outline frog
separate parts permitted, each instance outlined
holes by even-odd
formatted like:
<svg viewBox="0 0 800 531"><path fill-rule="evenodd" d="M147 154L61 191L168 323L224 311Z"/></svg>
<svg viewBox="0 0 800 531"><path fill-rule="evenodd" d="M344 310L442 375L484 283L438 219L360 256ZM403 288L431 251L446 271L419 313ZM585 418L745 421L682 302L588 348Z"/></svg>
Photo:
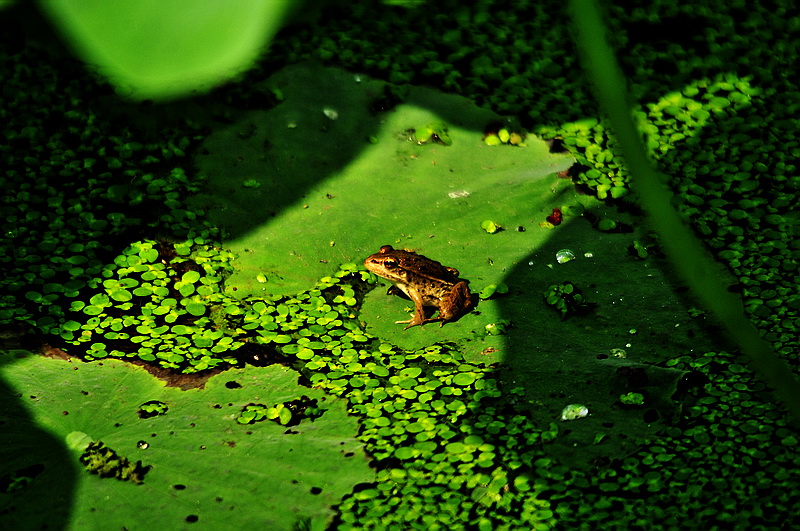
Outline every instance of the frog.
<svg viewBox="0 0 800 531"><path fill-rule="evenodd" d="M467 281L459 278L459 271L451 267L445 267L441 263L409 250L394 249L391 245L383 245L377 253L369 256L364 262L365 267L373 273L392 282L394 286L389 290L389 294L401 292L415 303L415 313L413 319L396 321L396 324L407 324L404 330L431 322L439 322L441 327L446 323L454 321L470 311L474 305ZM425 307L432 307L438 310L438 316L434 318L426 316Z"/></svg>

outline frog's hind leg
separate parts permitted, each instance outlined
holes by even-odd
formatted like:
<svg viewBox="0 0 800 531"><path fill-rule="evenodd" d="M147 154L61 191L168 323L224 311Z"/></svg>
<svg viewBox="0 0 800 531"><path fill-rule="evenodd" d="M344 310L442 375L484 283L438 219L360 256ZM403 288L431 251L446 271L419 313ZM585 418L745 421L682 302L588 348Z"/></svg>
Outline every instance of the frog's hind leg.
<svg viewBox="0 0 800 531"><path fill-rule="evenodd" d="M472 310L473 306L469 289L465 282L458 282L454 287L444 302L439 308L439 315L440 327L447 323L457 319Z"/></svg>

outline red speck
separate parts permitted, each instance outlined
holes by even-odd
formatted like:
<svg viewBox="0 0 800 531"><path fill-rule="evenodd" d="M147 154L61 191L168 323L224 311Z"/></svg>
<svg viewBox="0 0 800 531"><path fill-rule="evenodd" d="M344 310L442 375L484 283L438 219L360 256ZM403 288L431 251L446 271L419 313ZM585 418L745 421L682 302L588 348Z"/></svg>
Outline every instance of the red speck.
<svg viewBox="0 0 800 531"><path fill-rule="evenodd" d="M70 413L67 411L63 411L62 414L66 416L67 415Z"/></svg>
<svg viewBox="0 0 800 531"><path fill-rule="evenodd" d="M546 221L554 225L555 226L559 225L562 221L562 211L558 208L554 208L551 215L546 217Z"/></svg>

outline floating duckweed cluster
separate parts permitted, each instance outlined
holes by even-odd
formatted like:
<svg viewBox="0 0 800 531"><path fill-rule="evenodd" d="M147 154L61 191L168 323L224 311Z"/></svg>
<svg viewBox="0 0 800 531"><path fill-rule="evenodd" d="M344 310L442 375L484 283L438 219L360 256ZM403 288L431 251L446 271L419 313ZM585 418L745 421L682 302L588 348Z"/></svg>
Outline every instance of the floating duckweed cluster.
<svg viewBox="0 0 800 531"><path fill-rule="evenodd" d="M544 292L544 296L546 303L561 313L562 319L585 310L592 306L587 301L581 290L572 283L565 281L558 284L554 284L548 287Z"/></svg>
<svg viewBox="0 0 800 531"><path fill-rule="evenodd" d="M143 403L138 409L137 413L140 418L144 419L166 414L169 409L168 405L165 403L157 400L154 400Z"/></svg>
<svg viewBox="0 0 800 531"><path fill-rule="evenodd" d="M706 134L716 140L713 150L702 153L676 151L668 160L670 167L675 169L675 182L680 194L676 200L685 216L704 238L720 260L727 264L740 283L747 313L765 332L765 336L786 359L796 367L800 366L797 325L800 321L800 298L796 290L800 249L796 205L800 195L800 179L796 175L796 158L800 153L794 126L774 115L771 104L766 100L754 101L751 106L710 127ZM795 94L792 101L786 101L787 109L800 109L800 98ZM723 138L735 139L739 142L722 142ZM766 130L771 131L766 137L761 133Z"/></svg>
<svg viewBox="0 0 800 531"><path fill-rule="evenodd" d="M447 123L433 123L418 127L410 131L410 134L418 144L434 143L446 146L452 145L452 140L449 135Z"/></svg>
<svg viewBox="0 0 800 531"><path fill-rule="evenodd" d="M293 426L298 424L304 419L308 419L313 420L322 416L325 410L319 406L318 401L304 395L299 398L269 407L263 404L249 404L245 406L236 420L241 424L251 424L265 420L272 420L284 426Z"/></svg>
<svg viewBox="0 0 800 531"><path fill-rule="evenodd" d="M243 343L235 341L222 325L227 315L242 313L237 303L222 293L222 279L230 271L231 254L209 246L203 238L197 238L175 244L147 240L133 243L110 264L104 267L97 278L89 281L82 293L84 297L72 301L64 321L42 330L47 333L58 334L67 345L85 347L84 357L89 360L107 357L136 358L157 363L162 367L194 372L237 361L231 355Z"/></svg>
<svg viewBox="0 0 800 531"><path fill-rule="evenodd" d="M746 78L740 78L732 74L720 74L711 79L697 80L689 84L680 91L666 94L655 103L645 104L635 115L644 139L646 147L656 161L669 156L671 151L683 148L683 143L696 144L696 137L709 122L726 116L728 112L735 112L750 105L753 97L758 97L762 91L752 86ZM585 168L577 177L578 182L591 188L600 199L625 197L628 193L629 176L624 164L615 148L615 141L604 119L587 118L578 121L565 123L555 127L544 125L537 128L535 132L545 138L561 138L563 143L576 158L577 162Z"/></svg>
<svg viewBox="0 0 800 531"><path fill-rule="evenodd" d="M349 401L349 410L363 419L360 437L379 467L378 480L374 487L362 490L345 499L340 507L340 529L362 528L371 524L387 529L429 528L459 525L493 530L510 520L527 529L547 529L553 520L547 501L538 498L532 475L535 469L548 466L537 448L554 437L557 431L553 425L543 433L524 415L516 413L498 387L490 368L465 362L460 354L441 345L434 345L412 352L403 351L345 326L345 333L332 335L335 328L308 335L304 346L285 345L281 350L298 358L311 383Z"/></svg>
<svg viewBox="0 0 800 531"><path fill-rule="evenodd" d="M489 146L509 145L516 146L525 146L524 142L525 134L504 128L501 128L495 132L495 131L486 132L484 136L484 143Z"/></svg>
<svg viewBox="0 0 800 531"><path fill-rule="evenodd" d="M94 441L89 443L85 451L80 457L80 461L90 473L98 475L102 478L115 478L124 481L130 481L136 484L143 483L145 476L151 467L143 465L141 460L133 462L126 457L120 455L114 450L108 447L102 441Z"/></svg>

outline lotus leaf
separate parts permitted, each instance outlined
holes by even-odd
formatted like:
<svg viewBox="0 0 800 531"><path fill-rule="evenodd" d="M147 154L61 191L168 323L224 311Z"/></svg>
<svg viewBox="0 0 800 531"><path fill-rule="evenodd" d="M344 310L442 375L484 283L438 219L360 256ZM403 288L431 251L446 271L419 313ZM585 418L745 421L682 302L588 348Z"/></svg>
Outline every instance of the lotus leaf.
<svg viewBox="0 0 800 531"><path fill-rule="evenodd" d="M113 359L98 363L75 363L20 352L0 354L0 375L9 386L1 389L4 443L0 449L0 477L15 473L24 478L26 467L41 464L45 468L29 480L26 487L4 494L0 502L4 525L11 529L39 528L53 518L53 511L39 511L44 498L72 529L181 526L191 514L206 527L262 527L289 530L298 519L309 518L312 529L324 529L333 514L330 508L357 483L372 481L373 474L367 467L361 444L354 438L358 428L356 420L346 414L344 403L317 390L299 387L296 372L279 366L230 370L207 379L203 388L183 390L166 386L142 369ZM288 432L279 424L240 425L235 419L252 399L284 405L303 395L324 404L325 414L315 419L304 418ZM83 470L81 459L100 473L110 455L98 441L134 464L140 460L151 469L133 476L142 484L100 478ZM166 414L146 415L139 413L146 409L163 413L169 404ZM24 408L11 409L9 405L24 399ZM81 458L91 440L95 450ZM39 430L45 430L52 437L40 437Z"/></svg>

